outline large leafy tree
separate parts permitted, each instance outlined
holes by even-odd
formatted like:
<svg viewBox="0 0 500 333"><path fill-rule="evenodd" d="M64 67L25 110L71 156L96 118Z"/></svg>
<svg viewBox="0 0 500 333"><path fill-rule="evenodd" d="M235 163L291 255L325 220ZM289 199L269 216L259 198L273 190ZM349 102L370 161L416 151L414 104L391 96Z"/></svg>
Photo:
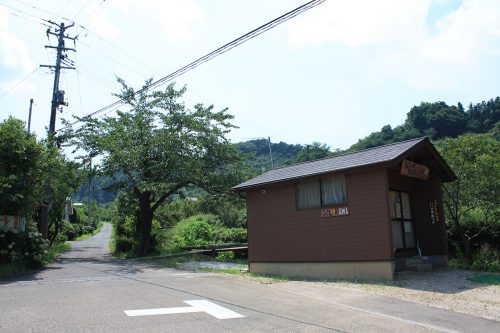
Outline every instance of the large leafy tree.
<svg viewBox="0 0 500 333"><path fill-rule="evenodd" d="M444 201L448 219L451 223L451 229L458 234L464 246L464 252L467 259L472 261L472 242L484 232L494 229L499 229L500 217L500 163L500 143L491 136L486 134L469 134L452 139L447 139L438 143L439 150L457 175L458 180L444 185Z"/></svg>
<svg viewBox="0 0 500 333"><path fill-rule="evenodd" d="M137 219L136 228L138 239L138 254L143 255L150 250L152 221L155 211L165 202L167 198L186 186L191 185L202 188L210 192L226 191L239 180L237 175L239 169L232 164L240 158L237 151L225 136L234 126L229 122L233 117L227 113L227 109L215 112L212 107L196 104L191 111L179 100L186 89L176 90L172 84L163 91L149 92L147 88L136 92L121 79L122 90L116 96L126 101L126 110L118 111L116 117L106 117L102 119L89 118L81 119L85 125L73 133L78 147L84 149L90 157L100 155L102 159L99 167L103 173L114 178L113 188L127 191L133 196L137 205ZM151 84L149 79L143 88Z"/></svg>
<svg viewBox="0 0 500 333"><path fill-rule="evenodd" d="M31 220L32 215L36 217L39 229L47 238L54 240L57 235L62 218L62 212L66 203L66 199L76 188L79 184L78 169L78 164L68 161L58 148L48 142L37 142L36 137L25 130L24 123L20 120L11 117L0 123L0 214L19 215L26 217ZM41 220L44 213L51 220L52 230L49 236L46 226L42 227Z"/></svg>
<svg viewBox="0 0 500 333"><path fill-rule="evenodd" d="M35 136L29 134L25 129L23 121L10 117L0 124L0 214L19 215L28 215L33 213L37 203L36 197L37 187L36 185L41 175L39 165L42 159L43 147L37 143Z"/></svg>

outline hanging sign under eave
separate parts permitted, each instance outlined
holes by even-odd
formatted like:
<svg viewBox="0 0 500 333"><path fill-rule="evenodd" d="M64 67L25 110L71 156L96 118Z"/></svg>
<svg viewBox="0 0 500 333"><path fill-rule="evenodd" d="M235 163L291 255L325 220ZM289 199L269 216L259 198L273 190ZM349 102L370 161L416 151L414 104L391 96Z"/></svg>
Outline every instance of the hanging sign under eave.
<svg viewBox="0 0 500 333"><path fill-rule="evenodd" d="M427 180L430 172L430 170L427 166L415 163L411 161L404 159L406 160L403 160L400 173L406 176L420 179Z"/></svg>

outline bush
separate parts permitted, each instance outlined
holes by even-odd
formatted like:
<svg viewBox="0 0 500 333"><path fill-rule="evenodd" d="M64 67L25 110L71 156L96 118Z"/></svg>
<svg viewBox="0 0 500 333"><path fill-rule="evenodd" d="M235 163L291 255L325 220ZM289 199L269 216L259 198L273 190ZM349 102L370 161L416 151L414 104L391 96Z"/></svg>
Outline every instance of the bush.
<svg viewBox="0 0 500 333"><path fill-rule="evenodd" d="M200 215L195 215L181 221L173 227L170 233L170 248L174 250L178 250L182 247L189 246L196 246L213 243L212 224L220 224L220 220L216 216L208 214L198 214Z"/></svg>
<svg viewBox="0 0 500 333"><path fill-rule="evenodd" d="M128 252L134 249L136 243L135 236L135 221L134 217L130 216L115 216L113 221L115 228L115 237L114 235L115 250L118 252Z"/></svg>
<svg viewBox="0 0 500 333"><path fill-rule="evenodd" d="M483 271L496 273L500 273L500 252L493 247L488 244L483 244L479 250L474 253L472 262L468 263L463 253L459 250L456 251L454 256L449 260L449 266L451 267L470 270L473 271Z"/></svg>
<svg viewBox="0 0 500 333"><path fill-rule="evenodd" d="M219 244L224 243L243 243L247 242L247 230L243 228L231 228L221 227L213 230L213 238L215 243Z"/></svg>
<svg viewBox="0 0 500 333"><path fill-rule="evenodd" d="M47 255L48 241L42 238L41 233L37 232L28 231L20 233L5 232L0 232L0 265L9 264L19 264L28 267L42 267L48 260Z"/></svg>

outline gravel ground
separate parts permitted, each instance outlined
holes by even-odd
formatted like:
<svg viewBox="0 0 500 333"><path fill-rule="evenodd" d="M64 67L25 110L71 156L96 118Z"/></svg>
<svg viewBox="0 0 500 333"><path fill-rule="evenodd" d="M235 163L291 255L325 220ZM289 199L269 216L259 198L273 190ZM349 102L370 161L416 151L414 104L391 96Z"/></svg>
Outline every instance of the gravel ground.
<svg viewBox="0 0 500 333"><path fill-rule="evenodd" d="M455 269L443 269L428 272L410 273L406 273L397 275L395 281L384 284L358 283L346 282L327 282L333 286L354 290L359 290L371 293L383 295L421 303L431 306L468 314L498 321L500 321L500 286L477 283L467 279L484 273L473 272Z"/></svg>
<svg viewBox="0 0 500 333"><path fill-rule="evenodd" d="M500 322L500 286L483 284L467 280L484 273L473 272L456 269L442 269L428 272L407 272L397 275L394 281L378 283L344 281L320 282L301 281L301 283L314 284L319 284L323 287L328 286L360 291L392 297L424 304L435 307L495 320ZM214 269L224 269L233 268L246 269L247 265L219 262L189 262L179 264L182 268L191 269L207 268ZM264 279L261 283L288 283L284 280Z"/></svg>

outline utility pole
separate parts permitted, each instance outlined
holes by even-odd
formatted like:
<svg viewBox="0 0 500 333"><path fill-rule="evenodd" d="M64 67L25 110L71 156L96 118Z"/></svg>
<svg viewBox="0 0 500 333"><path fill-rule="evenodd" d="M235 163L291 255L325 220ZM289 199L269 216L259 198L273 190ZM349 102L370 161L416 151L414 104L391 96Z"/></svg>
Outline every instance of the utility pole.
<svg viewBox="0 0 500 333"><path fill-rule="evenodd" d="M90 228L91 224L91 214L92 196L92 158L90 158L89 163L89 184L88 205L88 225Z"/></svg>
<svg viewBox="0 0 500 333"><path fill-rule="evenodd" d="M48 28L46 32L49 39L49 35L57 36L58 42L57 47L45 45L45 48L51 48L57 50L56 62L55 66L47 65L40 65L40 67L46 67L54 70L54 80L51 107L49 131L49 137L53 138L55 134L56 114L57 108L61 105L68 105L64 99L64 91L59 90L59 82L61 69L75 69L73 61L69 60L65 52L69 50L76 52L76 49L72 48L65 48L65 39L73 40L75 42L78 36L72 37L65 35L66 30L74 26L74 23L66 27L63 22L59 25L49 20L49 22L57 27L52 32L52 28Z"/></svg>
<svg viewBox="0 0 500 333"><path fill-rule="evenodd" d="M268 137L268 142L270 155L271 163L271 169L274 169L274 163L272 154L271 141L270 137Z"/></svg>
<svg viewBox="0 0 500 333"><path fill-rule="evenodd" d="M30 131L31 120L32 112L33 101L34 102L32 97L30 100L29 114L28 119L28 126L27 131L28 129L28 134L32 133Z"/></svg>
<svg viewBox="0 0 500 333"><path fill-rule="evenodd" d="M69 60L65 52L69 50L76 52L76 49L72 48L65 48L65 41L67 39L72 40L76 47L76 40L78 36L72 37L65 35L66 30L75 25L73 23L66 27L63 22L59 25L51 21L47 21L56 27L53 28L49 27L46 32L48 38L50 41L50 35L57 36L57 46L46 45L45 48L56 49L57 53L55 66L49 65L40 65L40 67L45 67L54 70L54 80L51 105L50 121L48 137L50 145L55 143L55 129L57 108L62 105L68 106L64 99L64 91L59 90L59 82L61 71L61 69L75 69L73 61ZM48 239L48 220L49 212L52 202L51 194L48 194L44 201L40 206L40 221L39 230L42 234L44 238Z"/></svg>

